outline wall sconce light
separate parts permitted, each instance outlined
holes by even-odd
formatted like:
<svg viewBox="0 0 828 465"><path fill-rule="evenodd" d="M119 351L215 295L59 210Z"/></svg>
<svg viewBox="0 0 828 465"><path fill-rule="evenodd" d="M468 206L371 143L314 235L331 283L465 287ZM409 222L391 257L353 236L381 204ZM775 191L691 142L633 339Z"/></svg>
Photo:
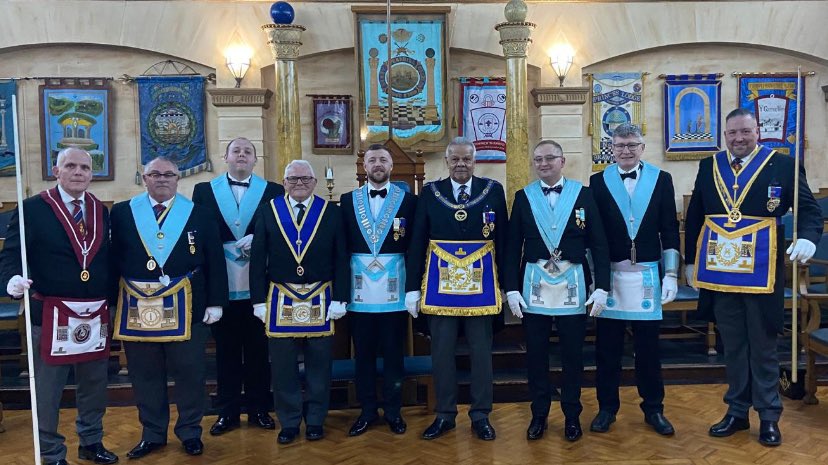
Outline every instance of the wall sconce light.
<svg viewBox="0 0 828 465"><path fill-rule="evenodd" d="M574 60L574 51L569 45L559 45L549 52L551 66L553 70L558 78L560 83L560 87L564 87L564 80L572 65Z"/></svg>
<svg viewBox="0 0 828 465"><path fill-rule="evenodd" d="M240 88L241 82L249 68L251 63L252 52L249 47L241 45L230 46L225 52L226 65L235 79L236 83L235 87Z"/></svg>

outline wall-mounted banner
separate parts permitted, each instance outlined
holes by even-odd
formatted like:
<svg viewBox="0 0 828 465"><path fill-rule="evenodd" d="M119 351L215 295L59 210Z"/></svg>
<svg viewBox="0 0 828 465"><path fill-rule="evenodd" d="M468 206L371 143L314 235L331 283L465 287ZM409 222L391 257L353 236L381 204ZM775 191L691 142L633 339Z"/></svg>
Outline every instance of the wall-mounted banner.
<svg viewBox="0 0 828 465"><path fill-rule="evenodd" d="M797 74L766 74L762 75L742 74L738 79L739 108L752 109L760 130L759 143L784 154L790 155L794 152L796 144L796 120L800 117L800 156L804 155L805 137L804 111L805 105L805 74L802 75L802 89L797 93Z"/></svg>
<svg viewBox="0 0 828 465"><path fill-rule="evenodd" d="M391 33L389 38L384 16L362 15L358 16L358 31L361 96L361 120L367 131L367 142L384 142L389 137L389 124L393 123L393 136L400 146L408 147L420 141L439 141L445 134L445 14L439 15L408 15L404 17L393 15L391 21ZM389 114L389 92L393 111ZM388 49L390 44L391 50L390 65Z"/></svg>
<svg viewBox="0 0 828 465"><path fill-rule="evenodd" d="M141 164L145 165L158 156L168 157L176 163L182 177L197 173L208 168L204 130L204 76L141 76L136 78L138 86L141 140Z"/></svg>
<svg viewBox="0 0 828 465"><path fill-rule="evenodd" d="M15 155L16 151L15 142L14 125L12 107L12 96L16 95L16 80L0 80L0 177L11 176L15 176Z"/></svg>
<svg viewBox="0 0 828 465"><path fill-rule="evenodd" d="M351 95L308 95L312 98L313 108L313 137L312 154L353 154L352 140Z"/></svg>
<svg viewBox="0 0 828 465"><path fill-rule="evenodd" d="M612 151L612 133L617 126L624 123L631 123L640 126L645 133L645 128L642 124L644 120L644 108L642 104L642 94L644 78L644 73L639 72L631 73L600 73L591 75L592 101L592 118L590 124L592 143L593 171L600 171L615 161Z"/></svg>
<svg viewBox="0 0 828 465"><path fill-rule="evenodd" d="M474 142L476 153L476 162L504 163L506 159L506 85L505 78L472 78L460 77L459 81L460 85L460 117L458 133L462 136Z"/></svg>
<svg viewBox="0 0 828 465"><path fill-rule="evenodd" d="M667 160L697 160L709 156L721 150L721 82L719 74L696 74L694 75L666 75L664 90L664 137L666 156Z"/></svg>

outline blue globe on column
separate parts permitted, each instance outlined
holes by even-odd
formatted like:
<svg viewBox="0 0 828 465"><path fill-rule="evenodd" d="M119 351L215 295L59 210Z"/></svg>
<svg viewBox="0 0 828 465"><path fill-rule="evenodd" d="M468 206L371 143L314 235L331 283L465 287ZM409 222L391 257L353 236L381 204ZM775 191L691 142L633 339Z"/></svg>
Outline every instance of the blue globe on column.
<svg viewBox="0 0 828 465"><path fill-rule="evenodd" d="M279 1L272 4L270 10L270 14L272 19L275 24L291 24L293 21L295 16L293 7L288 3L284 1Z"/></svg>

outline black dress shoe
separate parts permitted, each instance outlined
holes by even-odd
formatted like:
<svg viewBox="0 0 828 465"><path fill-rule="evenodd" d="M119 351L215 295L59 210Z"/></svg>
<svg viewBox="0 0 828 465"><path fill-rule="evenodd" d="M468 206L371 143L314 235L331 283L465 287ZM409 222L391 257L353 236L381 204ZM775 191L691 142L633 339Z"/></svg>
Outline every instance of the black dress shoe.
<svg viewBox="0 0 828 465"><path fill-rule="evenodd" d="M659 435L669 436L675 433L674 427L672 425L661 412L657 412L645 415L645 422L653 428Z"/></svg>
<svg viewBox="0 0 828 465"><path fill-rule="evenodd" d="M289 428L283 428L279 433L276 441L280 444L289 444L295 440L299 433L299 428L293 427Z"/></svg>
<svg viewBox="0 0 828 465"><path fill-rule="evenodd" d="M615 414L605 411L599 411L595 418L593 420L590 426L590 431L595 432L601 433L605 433L609 431L610 425L615 422L616 419Z"/></svg>
<svg viewBox="0 0 828 465"><path fill-rule="evenodd" d="M273 419L269 414L265 412L261 412L254 415L248 415L248 424L262 429L271 430L275 430L275 423Z"/></svg>
<svg viewBox="0 0 828 465"><path fill-rule="evenodd" d="M398 416L393 418L385 418L385 420L388 424L389 428L392 433L400 435L405 433L407 429L407 425L401 416Z"/></svg>
<svg viewBox="0 0 828 465"><path fill-rule="evenodd" d="M204 446L202 441L198 438L193 438L182 441L182 444L185 451L188 455L194 456L201 455L203 452Z"/></svg>
<svg viewBox="0 0 828 465"><path fill-rule="evenodd" d="M547 427L547 417L533 416L531 421L527 430L527 440L537 440L542 438Z"/></svg>
<svg viewBox="0 0 828 465"><path fill-rule="evenodd" d="M576 441L581 438L583 433L579 420L577 419L565 419L564 435L565 439L572 442Z"/></svg>
<svg viewBox="0 0 828 465"><path fill-rule="evenodd" d="M368 429L371 424L377 419L373 418L364 417L360 416L352 425L348 433L348 436L352 437L361 435L365 433Z"/></svg>
<svg viewBox="0 0 828 465"><path fill-rule="evenodd" d="M228 416L219 416L215 423L211 427L209 431L210 435L214 436L218 436L237 428L241 425L238 417L233 418Z"/></svg>
<svg viewBox="0 0 828 465"><path fill-rule="evenodd" d="M770 421L762 420L760 423L760 432L758 441L761 445L772 447L779 446L782 441L782 436L776 421Z"/></svg>
<svg viewBox="0 0 828 465"><path fill-rule="evenodd" d="M69 464L65 459L61 459L55 462L43 462L44 465L69 465Z"/></svg>
<svg viewBox="0 0 828 465"><path fill-rule="evenodd" d="M319 425L306 425L306 431L305 436L308 441L316 441L320 440L324 438L324 430L323 426Z"/></svg>
<svg viewBox="0 0 828 465"><path fill-rule="evenodd" d="M428 440L432 440L437 438L441 436L445 433L455 428L455 422L441 418L436 418L432 424L422 433L422 438Z"/></svg>
<svg viewBox="0 0 828 465"><path fill-rule="evenodd" d="M119 459L117 455L105 448L101 442L93 444L78 447L78 458L84 460L90 460L97 464L112 464L117 463Z"/></svg>
<svg viewBox="0 0 828 465"><path fill-rule="evenodd" d="M479 439L486 441L490 441L495 439L496 435L495 431L493 427L487 418L483 419L472 421L472 429Z"/></svg>
<svg viewBox="0 0 828 465"><path fill-rule="evenodd" d="M162 447L166 444L162 443L156 443L148 441L141 440L134 448L127 453L127 457L131 459L136 459L141 458Z"/></svg>
<svg viewBox="0 0 828 465"><path fill-rule="evenodd" d="M729 414L727 414L721 421L711 426L709 430L709 435L715 437L727 437L732 435L741 430L748 430L750 427L748 419L737 418Z"/></svg>

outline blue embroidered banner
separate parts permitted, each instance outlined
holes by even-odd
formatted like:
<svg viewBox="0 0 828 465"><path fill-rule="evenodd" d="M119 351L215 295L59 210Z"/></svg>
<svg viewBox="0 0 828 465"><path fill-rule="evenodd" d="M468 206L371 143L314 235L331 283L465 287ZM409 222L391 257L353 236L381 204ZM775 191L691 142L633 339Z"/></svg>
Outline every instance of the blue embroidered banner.
<svg viewBox="0 0 828 465"><path fill-rule="evenodd" d="M796 144L796 120L800 117L800 158L804 153L804 144L805 124L804 120L805 90L805 75L802 76L802 89L797 90L797 76L793 74L778 74L774 75L739 75L739 108L752 109L759 127L760 135L758 142L783 154L790 155L794 152ZM803 107L802 113L798 110Z"/></svg>
<svg viewBox="0 0 828 465"><path fill-rule="evenodd" d="M506 159L506 86L505 79L497 78L460 78L461 97L460 102L460 118L458 130L460 135L472 141L476 149L476 161L481 162L504 163Z"/></svg>
<svg viewBox="0 0 828 465"><path fill-rule="evenodd" d="M721 150L721 82L718 74L697 74L693 75L669 75L665 76L664 97L664 137L667 160L697 160L711 155Z"/></svg>
<svg viewBox="0 0 828 465"><path fill-rule="evenodd" d="M592 140L593 171L601 171L609 164L615 162L612 150L612 133L619 124L630 123L641 126L642 132L646 132L642 97L644 74L639 72L631 73L610 72L592 75L592 118L590 124L590 133Z"/></svg>
<svg viewBox="0 0 828 465"><path fill-rule="evenodd" d="M15 143L14 124L12 110L12 96L16 95L16 80L7 80L5 81L0 81L0 176L15 176L15 156L16 150Z"/></svg>
<svg viewBox="0 0 828 465"><path fill-rule="evenodd" d="M168 157L176 163L182 177L197 173L208 168L209 163L206 155L206 143L204 133L204 78L200 76L142 76L135 79L138 83L141 141L141 161L143 166L158 156Z"/></svg>

